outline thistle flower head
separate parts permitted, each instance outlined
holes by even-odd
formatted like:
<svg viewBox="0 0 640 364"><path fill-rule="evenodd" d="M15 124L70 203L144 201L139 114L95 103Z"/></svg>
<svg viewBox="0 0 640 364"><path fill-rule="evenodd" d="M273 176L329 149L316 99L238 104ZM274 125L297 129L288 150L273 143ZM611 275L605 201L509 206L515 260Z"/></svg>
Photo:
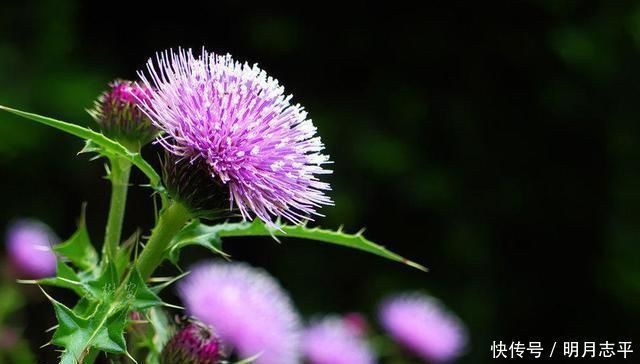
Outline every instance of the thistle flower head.
<svg viewBox="0 0 640 364"><path fill-rule="evenodd" d="M179 285L179 293L190 315L213 327L225 346L235 350L240 357L246 358L258 355L255 364L293 364L298 362L299 355L298 351L300 326L298 316L287 295L276 281L264 271L239 263L212 262L196 266L191 270L191 274Z"/></svg>
<svg viewBox="0 0 640 364"><path fill-rule="evenodd" d="M163 364L218 364L223 362L224 357L222 351L222 347L212 328L198 322L190 322L176 333L165 346L161 354L160 363Z"/></svg>
<svg viewBox="0 0 640 364"><path fill-rule="evenodd" d="M316 213L317 207L333 203L323 192L330 189L329 185L319 180L318 175L331 173L322 166L329 163L328 157L322 154L324 147L311 120L300 105L291 103L291 95L285 95L283 87L256 65L252 66L235 61L228 55L217 55L204 50L197 57L189 49L176 52L168 51L147 62L147 73L138 73L144 83L151 91L152 97L142 104L142 108L157 127L166 133L157 140L170 152L190 162L203 161L211 177L228 186L231 207L236 206L245 219L250 219L252 214L269 223L279 216L298 224Z"/></svg>
<svg viewBox="0 0 640 364"><path fill-rule="evenodd" d="M467 342L467 335L466 330L461 321L446 310L438 300L422 294L406 294L387 299L382 305L379 312L381 322L385 329L397 342L425 360L438 363L449 362L462 354Z"/></svg>
<svg viewBox="0 0 640 364"><path fill-rule="evenodd" d="M350 322L343 318L330 316L311 324L306 330L303 337L303 350L306 358L310 364L374 364L374 354L368 343L350 326Z"/></svg>
<svg viewBox="0 0 640 364"><path fill-rule="evenodd" d="M149 142L154 139L158 132L149 119L139 108L140 103L151 97L151 93L148 88L126 80L116 80L109 84L109 89L102 94L94 103L94 108L88 111L106 135L115 139L141 146Z"/></svg>
<svg viewBox="0 0 640 364"><path fill-rule="evenodd" d="M52 276L56 273L56 257L51 247L59 241L51 229L46 225L38 221L32 220L21 220L11 225L7 231L6 240L6 245L10 263L16 274L21 278L26 278L37 279Z"/></svg>

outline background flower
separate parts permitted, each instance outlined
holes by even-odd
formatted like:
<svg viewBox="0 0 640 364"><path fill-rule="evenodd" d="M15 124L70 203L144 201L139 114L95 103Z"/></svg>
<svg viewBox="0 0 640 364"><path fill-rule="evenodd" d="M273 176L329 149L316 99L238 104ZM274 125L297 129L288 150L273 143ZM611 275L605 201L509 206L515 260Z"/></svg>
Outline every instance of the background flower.
<svg viewBox="0 0 640 364"><path fill-rule="evenodd" d="M315 214L318 206L331 204L331 200L323 192L330 189L327 183L319 181L317 175L330 173L323 165L329 163L328 156L321 154L324 148L313 124L302 107L291 103L291 95L287 96L277 80L269 76L256 65L252 66L234 61L230 55L219 55L203 50L200 56L194 56L191 50L180 50L176 53L168 50L147 62L147 73L139 72L142 81L152 90L153 97L145 102L142 107L158 128L166 132L157 140L169 151L192 162L203 160L211 176L229 187L231 205L235 204L244 218L250 218L249 210L266 222L271 222L279 216L297 224Z"/></svg>
<svg viewBox="0 0 640 364"><path fill-rule="evenodd" d="M312 323L306 330L303 337L303 351L306 358L311 364L370 364L374 363L374 356L372 351L368 344L363 337L359 335L359 331L343 318L335 316L331 316Z"/></svg>
<svg viewBox="0 0 640 364"><path fill-rule="evenodd" d="M242 358L261 354L255 363L262 364L290 364L297 363L299 358L299 338L300 326L298 316L288 296L274 279L264 271L239 263L212 262L198 265L192 268L191 274L179 284L179 293L190 315L213 327L214 331L219 334L223 344L235 349Z"/></svg>
<svg viewBox="0 0 640 364"><path fill-rule="evenodd" d="M396 296L385 301L382 305L379 312L381 324L396 341L422 358L431 362L448 362L459 356L465 348L467 340L466 330L461 321L445 309L440 302L433 298L422 294L413 293Z"/></svg>
<svg viewBox="0 0 640 364"><path fill-rule="evenodd" d="M16 275L22 278L29 278L36 279L54 275L56 270L56 257L51 248L52 245L58 243L59 239L48 226L41 222L34 220L22 220L12 224L9 228L6 235L6 245L10 263Z"/></svg>

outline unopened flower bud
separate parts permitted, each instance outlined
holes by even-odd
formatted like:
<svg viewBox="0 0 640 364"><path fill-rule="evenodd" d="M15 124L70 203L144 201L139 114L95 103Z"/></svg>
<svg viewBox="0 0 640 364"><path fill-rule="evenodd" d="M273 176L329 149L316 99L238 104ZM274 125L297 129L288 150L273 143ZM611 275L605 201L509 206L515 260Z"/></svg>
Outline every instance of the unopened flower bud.
<svg viewBox="0 0 640 364"><path fill-rule="evenodd" d="M210 327L198 322L190 322L176 333L165 346L161 354L160 363L163 364L218 364L223 362L224 357L221 344L219 340Z"/></svg>
<svg viewBox="0 0 640 364"><path fill-rule="evenodd" d="M155 138L158 132L147 115L138 107L144 102L152 97L152 94L148 88L126 80L116 80L109 85L109 89L100 96L95 103L94 108L88 111L100 127L104 134L110 137L126 144L132 144L138 147L146 144Z"/></svg>

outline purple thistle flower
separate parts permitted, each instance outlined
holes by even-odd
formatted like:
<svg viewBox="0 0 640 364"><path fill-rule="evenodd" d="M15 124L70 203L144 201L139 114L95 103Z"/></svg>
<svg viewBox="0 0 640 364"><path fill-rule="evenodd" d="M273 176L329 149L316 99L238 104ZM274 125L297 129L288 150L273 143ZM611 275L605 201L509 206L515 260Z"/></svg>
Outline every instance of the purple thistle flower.
<svg viewBox="0 0 640 364"><path fill-rule="evenodd" d="M156 60L150 59L147 64L148 75L138 72L142 80L154 95L141 106L157 127L167 133L157 141L173 154L190 162L203 161L210 176L228 187L231 207L235 204L245 219L250 219L250 211L264 221L271 224L277 217L283 217L294 223L299 223L317 214L315 209L333 202L323 193L331 187L318 179L317 175L332 173L321 166L329 163L328 156L321 154L324 148L314 125L300 105L291 103L292 95L284 95L284 88L256 65L252 66L234 61L230 55L219 55L203 50L201 55L194 56L191 50L182 49L177 52L167 51L157 55Z"/></svg>
<svg viewBox="0 0 640 364"><path fill-rule="evenodd" d="M303 337L303 350L306 358L310 364L374 364L374 354L368 343L364 339L350 324L348 320L338 317L328 317L311 324L306 330Z"/></svg>
<svg viewBox="0 0 640 364"><path fill-rule="evenodd" d="M434 298L420 294L404 294L387 299L382 305L379 312L381 323L386 330L397 342L425 360L438 363L451 361L463 353L467 342L467 334L463 323L456 317L445 309L439 301Z"/></svg>
<svg viewBox="0 0 640 364"><path fill-rule="evenodd" d="M259 354L256 364L293 364L298 362L299 356L298 352L300 327L299 318L288 296L274 279L264 271L241 263L212 262L195 266L188 277L179 285L179 293L190 315L213 327L218 334L224 346L235 349L243 359Z"/></svg>
<svg viewBox="0 0 640 364"><path fill-rule="evenodd" d="M179 330L168 342L162 350L160 364L217 364L222 363L224 358L221 345L217 337L211 328L203 324L196 322L191 322Z"/></svg>
<svg viewBox="0 0 640 364"><path fill-rule="evenodd" d="M151 93L148 88L126 80L116 80L109 84L109 89L102 94L95 102L93 109L87 110L107 136L123 141L135 144L136 147L146 144L155 138L158 132L149 119L142 111L139 107L141 100L146 100L151 97Z"/></svg>
<svg viewBox="0 0 640 364"><path fill-rule="evenodd" d="M7 231L6 240L7 253L8 253L10 264L18 277L36 279L52 276L56 273L56 256L50 247L60 241L48 226L40 222L33 220L21 220L11 225Z"/></svg>

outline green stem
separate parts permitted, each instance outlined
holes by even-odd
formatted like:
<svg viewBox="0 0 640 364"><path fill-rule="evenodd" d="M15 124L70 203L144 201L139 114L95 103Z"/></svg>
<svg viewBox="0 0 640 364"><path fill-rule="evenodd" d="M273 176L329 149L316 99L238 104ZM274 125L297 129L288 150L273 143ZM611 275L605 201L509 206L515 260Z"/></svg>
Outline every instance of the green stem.
<svg viewBox="0 0 640 364"><path fill-rule="evenodd" d="M127 194L128 190L130 173L132 164L126 159L118 157L111 158L111 166L110 177L112 184L112 191L110 205L110 209L106 228L105 239L105 248L107 255L111 262L115 260L117 250L121 240L122 227L126 205Z"/></svg>
<svg viewBox="0 0 640 364"><path fill-rule="evenodd" d="M192 216L187 208L179 202L172 201L167 208L162 211L156 226L153 230L150 238L148 242L138 258L137 265L139 272L144 279L149 278L153 272L160 264L165 257L165 252L170 242Z"/></svg>

